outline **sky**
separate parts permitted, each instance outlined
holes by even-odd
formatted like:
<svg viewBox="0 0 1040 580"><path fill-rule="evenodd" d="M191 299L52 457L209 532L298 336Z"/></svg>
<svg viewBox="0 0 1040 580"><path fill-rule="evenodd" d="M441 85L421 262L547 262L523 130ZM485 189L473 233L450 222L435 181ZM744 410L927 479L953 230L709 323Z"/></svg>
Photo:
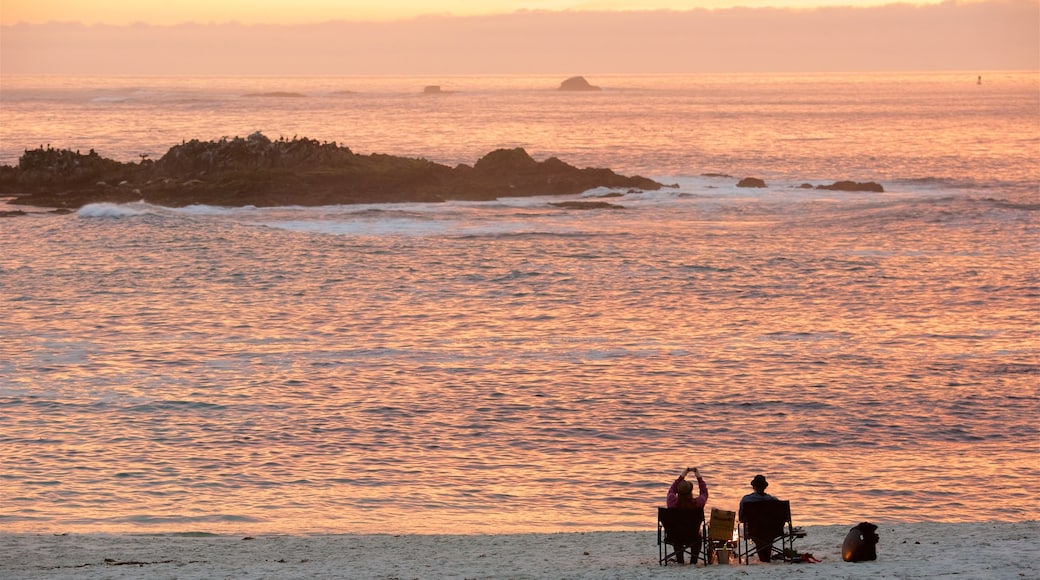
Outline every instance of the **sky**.
<svg viewBox="0 0 1040 580"><path fill-rule="evenodd" d="M0 74L361 75L536 74L626 74L905 71L1040 70L1040 0L956 0L892 4L870 0L431 0L336 1L332 0L181 0L166 2L116 0L1 0L0 11Z"/></svg>
<svg viewBox="0 0 1040 580"><path fill-rule="evenodd" d="M189 22L202 23L238 22L244 24L306 24L332 20L365 21L382 21L406 19L427 15L466 16L513 13L519 11L607 11L721 9L737 7L771 7L808 8L823 6L867 6L885 4L888 0L352 0L180 0L165 2L151 2L140 0L4 0L0 5L0 21L7 24L23 22L40 24L51 21L71 21L89 24L126 24L139 23L171 25ZM935 4L942 0L919 0L914 4Z"/></svg>

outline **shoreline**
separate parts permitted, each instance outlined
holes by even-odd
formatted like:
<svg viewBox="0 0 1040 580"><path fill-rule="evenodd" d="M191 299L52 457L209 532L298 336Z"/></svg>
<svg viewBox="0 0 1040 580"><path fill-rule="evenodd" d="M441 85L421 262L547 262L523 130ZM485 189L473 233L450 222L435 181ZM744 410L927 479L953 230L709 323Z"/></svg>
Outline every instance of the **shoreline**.
<svg viewBox="0 0 1040 580"><path fill-rule="evenodd" d="M651 524L643 531L483 535L442 534L428 535L359 534L327 535L215 535L202 532L174 532L162 534L82 534L0 533L0 577L9 578L316 578L680 578L693 574L705 578L727 578L738 575L749 578L1031 578L1040 577L1040 521L1019 522L879 524L878 560L850 564L841 560L840 547L847 531L859 522L844 525L806 526L807 537L796 542L796 549L822 560L814 564L761 563L720 565L658 566L655 528Z"/></svg>

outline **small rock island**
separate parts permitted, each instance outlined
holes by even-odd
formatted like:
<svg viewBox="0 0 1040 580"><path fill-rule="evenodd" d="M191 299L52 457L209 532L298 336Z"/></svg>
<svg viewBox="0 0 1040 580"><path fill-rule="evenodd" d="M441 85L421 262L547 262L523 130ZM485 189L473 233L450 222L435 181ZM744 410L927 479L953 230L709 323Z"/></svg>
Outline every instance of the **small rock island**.
<svg viewBox="0 0 1040 580"><path fill-rule="evenodd" d="M15 196L12 204L73 209L95 202L122 203L140 201L175 208L198 204L232 207L297 205L308 206L366 203L439 202L450 200L491 200L501 197L578 194L599 187L658 191L663 185L648 178L623 176L604 168L576 168L555 157L536 162L523 148L495 150L471 165L461 164L451 167L426 160L379 154L361 155L337 144L302 138L272 140L258 131L245 138L237 137L205 142L194 139L173 147L159 159L125 163L102 157L92 150L85 154L75 151L42 147L24 152L17 166L0 166L0 194Z"/></svg>
<svg viewBox="0 0 1040 580"><path fill-rule="evenodd" d="M575 76L567 79L562 82L559 88L560 91L600 91L602 87L592 85L582 76Z"/></svg>

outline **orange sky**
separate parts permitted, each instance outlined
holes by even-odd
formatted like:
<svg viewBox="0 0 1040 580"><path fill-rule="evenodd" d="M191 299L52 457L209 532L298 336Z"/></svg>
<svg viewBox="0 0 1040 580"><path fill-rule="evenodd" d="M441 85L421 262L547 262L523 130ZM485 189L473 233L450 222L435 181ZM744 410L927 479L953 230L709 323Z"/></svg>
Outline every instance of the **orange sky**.
<svg viewBox="0 0 1040 580"><path fill-rule="evenodd" d="M623 10L686 10L698 8L719 9L737 6L809 8L823 6L871 6L892 3L896 0L493 0L237 0L180 0L164 2L150 2L146 0L4 0L0 5L0 21L8 25L20 22L42 23L51 21L114 24L146 23L167 25L188 22L238 22L244 24L293 24L323 22L328 20L381 21L410 18L430 14L462 16L511 13L522 10L574 11ZM912 4L935 4L942 0L917 0Z"/></svg>

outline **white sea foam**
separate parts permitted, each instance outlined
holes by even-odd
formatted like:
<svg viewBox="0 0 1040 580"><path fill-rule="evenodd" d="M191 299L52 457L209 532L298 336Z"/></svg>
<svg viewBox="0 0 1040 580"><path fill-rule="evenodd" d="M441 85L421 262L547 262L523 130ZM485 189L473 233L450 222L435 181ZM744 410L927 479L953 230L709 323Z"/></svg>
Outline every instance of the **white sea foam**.
<svg viewBox="0 0 1040 580"><path fill-rule="evenodd" d="M300 232L345 235L374 236L399 235L427 235L443 233L452 227L450 223L400 219L362 220L319 220L300 220L266 221L260 223L269 227Z"/></svg>
<svg viewBox="0 0 1040 580"><path fill-rule="evenodd" d="M102 203L93 203L85 205L76 212L76 215L83 218L122 218L140 216L155 213L159 208L150 204L140 203L121 204L104 202Z"/></svg>
<svg viewBox="0 0 1040 580"><path fill-rule="evenodd" d="M772 212L799 212L811 204L867 203L881 206L917 199L926 200L950 195L927 184L899 183L896 190L883 192L843 192L803 188L797 182L775 182L764 188L741 188L736 186L737 178L708 176L673 176L661 180L674 185L653 191L625 191L597 188L578 195L554 196L507 197L489 201L452 201L440 203L362 204L322 206L226 207L200 204L176 208L161 207L142 202L126 203L93 203L82 207L76 214L84 218L124 218L152 214L172 215L267 227L298 232L353 236L461 236L539 233L609 232L611 223L622 222L634 212L687 211L701 207L710 212L726 207L747 209L747 202L770 204ZM608 209L584 210L555 207L554 202L577 201L605 201L625 211L619 212Z"/></svg>
<svg viewBox="0 0 1040 580"><path fill-rule="evenodd" d="M226 207L201 204L196 204L179 208L171 209L173 213L198 216L231 216L247 214L257 208L250 205L239 207Z"/></svg>

